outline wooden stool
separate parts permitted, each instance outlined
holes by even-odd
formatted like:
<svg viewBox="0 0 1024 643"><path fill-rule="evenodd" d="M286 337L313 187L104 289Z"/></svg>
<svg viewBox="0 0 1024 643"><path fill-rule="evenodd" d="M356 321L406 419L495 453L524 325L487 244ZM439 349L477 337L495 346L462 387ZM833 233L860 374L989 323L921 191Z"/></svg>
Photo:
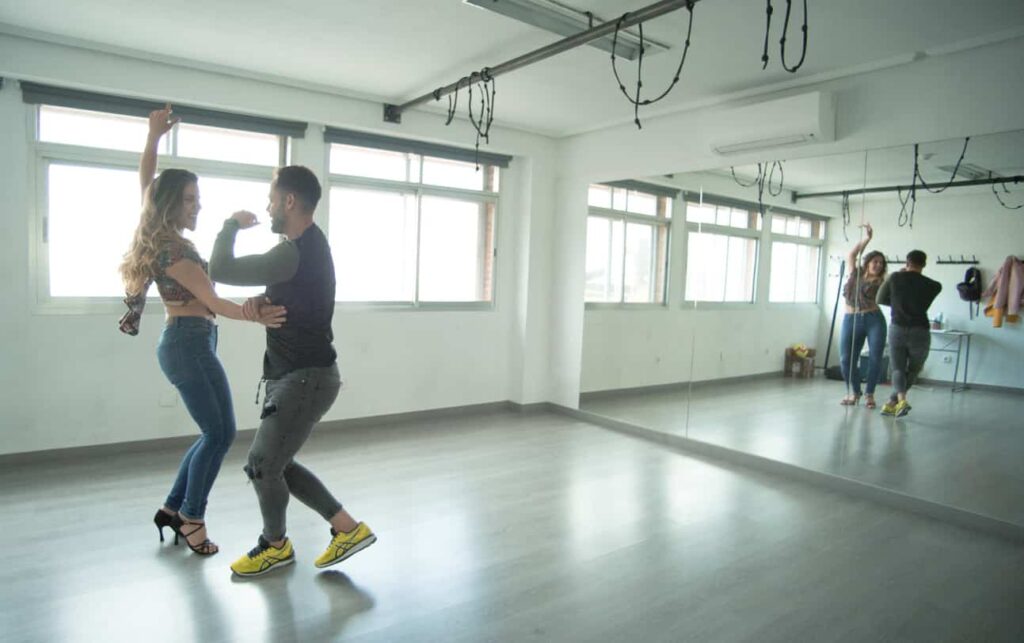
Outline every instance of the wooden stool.
<svg viewBox="0 0 1024 643"><path fill-rule="evenodd" d="M785 353L785 357L784 376L790 377L795 376L799 378L811 378L814 374L814 358L816 354L815 349L808 349L806 357L800 357L796 355L792 347L787 347Z"/></svg>

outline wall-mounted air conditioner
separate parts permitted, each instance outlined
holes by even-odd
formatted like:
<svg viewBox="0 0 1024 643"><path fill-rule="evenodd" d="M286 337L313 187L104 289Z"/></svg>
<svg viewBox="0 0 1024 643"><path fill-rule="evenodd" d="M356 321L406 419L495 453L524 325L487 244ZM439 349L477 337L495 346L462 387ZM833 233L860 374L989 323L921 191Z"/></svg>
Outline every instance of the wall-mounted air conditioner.
<svg viewBox="0 0 1024 643"><path fill-rule="evenodd" d="M794 96L749 105L729 111L723 117L723 134L712 146L713 151L721 155L739 154L745 152L814 143L835 141L835 96L827 92L811 92Z"/></svg>

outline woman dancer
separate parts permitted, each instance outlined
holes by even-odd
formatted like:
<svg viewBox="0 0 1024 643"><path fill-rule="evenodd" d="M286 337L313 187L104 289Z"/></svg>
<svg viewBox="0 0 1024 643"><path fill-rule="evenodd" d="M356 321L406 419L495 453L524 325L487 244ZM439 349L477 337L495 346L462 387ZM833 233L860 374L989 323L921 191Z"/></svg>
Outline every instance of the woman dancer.
<svg viewBox="0 0 1024 643"><path fill-rule="evenodd" d="M843 289L846 307L840 335L840 361L843 378L847 385L847 393L840 403L845 406L857 405L862 394L859 359L865 340L869 347L869 356L866 382L864 391L867 408L876 408L874 393L880 376L887 331L886 321L876 302L876 296L886 276L887 264L884 254L878 251L872 251L863 256L861 264L857 265L858 257L872 239L873 231L870 224L864 224L865 238L854 246L846 257L852 272Z"/></svg>
<svg viewBox="0 0 1024 643"><path fill-rule="evenodd" d="M169 105L150 114L148 140L140 162L140 179L143 195L142 213L130 247L119 269L126 288L129 310L120 321L121 331L136 335L148 288L155 281L168 316L158 344L157 355L161 369L178 391L201 434L184 455L175 480L163 506L153 518L163 541L163 527L170 526L175 533L175 544L181 535L195 554L212 555L219 549L208 537L204 518L208 495L236 431L231 394L224 370L216 355L218 332L214 320L217 314L234 319L247 319L241 306L217 296L207 273L207 262L200 257L192 243L181 235L184 229L194 230L200 205L197 175L182 169L166 169L154 180L159 139L178 122ZM248 319L275 328L285 321L283 307L262 308L258 317Z"/></svg>

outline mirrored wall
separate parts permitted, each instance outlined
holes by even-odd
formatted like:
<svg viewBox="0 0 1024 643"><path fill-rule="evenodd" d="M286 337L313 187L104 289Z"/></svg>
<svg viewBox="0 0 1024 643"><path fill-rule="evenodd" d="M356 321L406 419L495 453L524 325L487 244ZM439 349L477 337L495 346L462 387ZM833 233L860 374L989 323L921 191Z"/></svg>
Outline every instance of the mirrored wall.
<svg viewBox="0 0 1024 643"><path fill-rule="evenodd" d="M1013 305L1012 279L998 288L1000 271L1024 254L1024 179L1024 131L806 159L769 159L761 163L655 177L640 177L591 187L587 245L587 283L581 380L581 409L651 429L886 488L1020 525L1024 518L1024 328L1001 308ZM927 350L915 349L925 362L906 394L908 408L890 416L882 413L894 389L890 364L893 342L902 356L906 339L892 337L892 307L875 303L882 283L906 268L907 254L920 249L927 257L922 273L942 286L928 310ZM962 299L957 286L971 267L980 270L982 290L998 286L974 305Z"/></svg>

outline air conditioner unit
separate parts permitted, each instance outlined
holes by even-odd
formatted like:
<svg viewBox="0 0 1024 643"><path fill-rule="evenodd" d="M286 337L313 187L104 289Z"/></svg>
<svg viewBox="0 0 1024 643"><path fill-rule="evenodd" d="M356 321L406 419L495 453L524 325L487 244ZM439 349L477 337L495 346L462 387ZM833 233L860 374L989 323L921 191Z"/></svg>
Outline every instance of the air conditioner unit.
<svg viewBox="0 0 1024 643"><path fill-rule="evenodd" d="M813 143L835 141L835 120L836 106L834 94L826 92L811 92L804 94L749 105L726 112L722 117L721 128L729 133L721 141L713 144L711 149L717 154L726 155Z"/></svg>

